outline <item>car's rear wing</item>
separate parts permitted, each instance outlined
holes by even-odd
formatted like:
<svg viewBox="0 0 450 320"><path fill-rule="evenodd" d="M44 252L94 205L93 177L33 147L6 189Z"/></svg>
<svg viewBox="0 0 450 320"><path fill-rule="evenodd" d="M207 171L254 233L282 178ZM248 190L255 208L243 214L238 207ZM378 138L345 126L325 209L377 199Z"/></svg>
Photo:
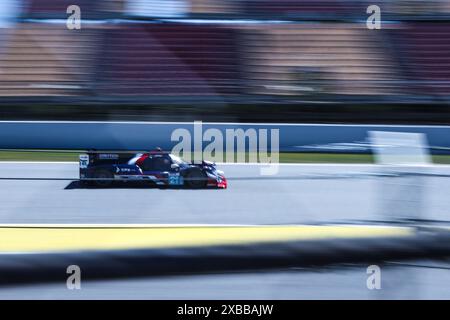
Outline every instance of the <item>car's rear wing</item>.
<svg viewBox="0 0 450 320"><path fill-rule="evenodd" d="M90 150L88 152L80 156L80 162L83 158L83 165L88 165L86 166L97 164L106 164L125 163L136 155L134 152L109 152Z"/></svg>

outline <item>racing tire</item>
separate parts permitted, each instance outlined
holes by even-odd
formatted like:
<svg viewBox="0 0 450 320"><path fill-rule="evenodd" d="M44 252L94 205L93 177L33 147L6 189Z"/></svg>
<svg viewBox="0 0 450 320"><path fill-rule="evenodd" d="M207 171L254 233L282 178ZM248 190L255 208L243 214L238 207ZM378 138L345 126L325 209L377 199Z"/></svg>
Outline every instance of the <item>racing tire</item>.
<svg viewBox="0 0 450 320"><path fill-rule="evenodd" d="M192 170L187 174L185 183L187 187L195 189L205 188L207 185L207 177L205 173L200 170Z"/></svg>
<svg viewBox="0 0 450 320"><path fill-rule="evenodd" d="M97 179L102 179L100 180L94 180L94 185L98 187L108 187L112 185L114 176L113 175L110 171L106 170L99 170L94 173L94 178Z"/></svg>

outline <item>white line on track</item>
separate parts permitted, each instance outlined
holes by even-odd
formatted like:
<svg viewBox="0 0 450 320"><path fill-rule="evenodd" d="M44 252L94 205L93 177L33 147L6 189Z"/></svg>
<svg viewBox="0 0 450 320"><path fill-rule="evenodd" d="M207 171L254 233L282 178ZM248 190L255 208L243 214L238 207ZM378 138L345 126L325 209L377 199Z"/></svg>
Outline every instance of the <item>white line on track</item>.
<svg viewBox="0 0 450 320"><path fill-rule="evenodd" d="M278 166L297 166L301 167L314 166L322 166L327 167L327 166L350 167L387 167L389 166L369 163L216 163L217 165L222 166ZM0 165L3 164L69 164L71 165L78 164L78 162L68 161L0 161ZM403 167L439 167L441 168L450 167L450 164L421 164L419 165L406 165Z"/></svg>
<svg viewBox="0 0 450 320"><path fill-rule="evenodd" d="M405 228L402 226L383 225L351 224L113 224L69 224L71 223L63 224L42 224L44 223L37 224L31 223L17 224L11 223L13 224L1 223L0 228L68 228L66 227L75 228L186 228L194 228L198 227L202 228L223 227L275 227L273 228L282 227L352 227L388 228Z"/></svg>
<svg viewBox="0 0 450 320"><path fill-rule="evenodd" d="M82 224L69 224L71 223L63 224L47 224L43 223L37 224L32 223L24 224L4 224L0 224L0 228L29 228L27 227L36 228L44 227L53 228L64 228L68 227L75 228L79 227L80 228L140 228L156 228L179 227L250 227L265 226L269 227L274 226L280 226L278 225L266 225L226 224L113 224L88 224L90 223Z"/></svg>

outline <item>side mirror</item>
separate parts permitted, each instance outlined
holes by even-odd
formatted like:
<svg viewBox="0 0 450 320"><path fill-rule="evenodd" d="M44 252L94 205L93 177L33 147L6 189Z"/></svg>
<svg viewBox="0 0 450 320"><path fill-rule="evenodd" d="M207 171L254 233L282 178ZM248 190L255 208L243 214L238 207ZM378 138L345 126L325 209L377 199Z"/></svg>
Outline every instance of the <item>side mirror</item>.
<svg viewBox="0 0 450 320"><path fill-rule="evenodd" d="M171 165L171 169L178 170L179 169L179 165L174 163L172 164Z"/></svg>

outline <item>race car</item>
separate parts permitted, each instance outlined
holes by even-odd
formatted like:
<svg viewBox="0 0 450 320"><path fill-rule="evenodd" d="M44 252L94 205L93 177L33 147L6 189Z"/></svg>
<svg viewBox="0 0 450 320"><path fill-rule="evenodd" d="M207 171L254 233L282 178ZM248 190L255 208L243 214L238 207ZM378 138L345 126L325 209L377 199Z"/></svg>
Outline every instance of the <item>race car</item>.
<svg viewBox="0 0 450 320"><path fill-rule="evenodd" d="M92 184L101 187L105 187L109 186L116 181L136 181L148 182L161 187L173 186L193 188L201 188L212 187L225 189L227 186L227 181L223 172L217 169L215 163L203 160L199 163L187 163L179 157L168 152L157 149L158 150L142 153L115 153L91 151L79 156L79 167L80 181L83 183Z"/></svg>

